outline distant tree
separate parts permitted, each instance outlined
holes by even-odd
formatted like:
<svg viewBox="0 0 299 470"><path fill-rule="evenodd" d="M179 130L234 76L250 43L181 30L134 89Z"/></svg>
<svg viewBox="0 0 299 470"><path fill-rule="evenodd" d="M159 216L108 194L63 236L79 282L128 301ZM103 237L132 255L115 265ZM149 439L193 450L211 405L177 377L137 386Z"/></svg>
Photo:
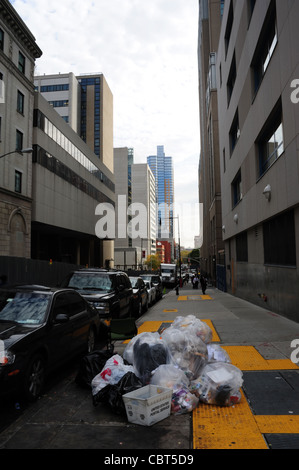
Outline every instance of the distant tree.
<svg viewBox="0 0 299 470"><path fill-rule="evenodd" d="M144 264L150 269L152 270L156 270L159 269L161 262L160 256L157 254L155 255L148 255L146 260Z"/></svg>

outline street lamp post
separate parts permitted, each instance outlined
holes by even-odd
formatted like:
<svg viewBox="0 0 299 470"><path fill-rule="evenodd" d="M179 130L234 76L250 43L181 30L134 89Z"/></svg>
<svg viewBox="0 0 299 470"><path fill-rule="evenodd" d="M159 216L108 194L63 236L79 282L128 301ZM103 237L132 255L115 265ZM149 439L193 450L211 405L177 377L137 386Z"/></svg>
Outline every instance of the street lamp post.
<svg viewBox="0 0 299 470"><path fill-rule="evenodd" d="M26 148L24 149L18 150L18 149L8 152L0 156L0 158L2 158L6 156L14 153L18 153L23 154L32 153L33 151L33 149L31 148Z"/></svg>

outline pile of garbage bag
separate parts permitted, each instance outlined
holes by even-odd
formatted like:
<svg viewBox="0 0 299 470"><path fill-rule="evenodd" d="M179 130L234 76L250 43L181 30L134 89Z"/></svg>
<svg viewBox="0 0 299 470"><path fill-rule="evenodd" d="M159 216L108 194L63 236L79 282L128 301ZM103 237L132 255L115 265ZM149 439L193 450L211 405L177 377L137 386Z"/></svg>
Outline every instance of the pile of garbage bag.
<svg viewBox="0 0 299 470"><path fill-rule="evenodd" d="M116 414L125 414L125 408L121 397L125 394L149 384L172 389L171 410L173 414L179 414L191 412L201 402L208 404L223 406L232 406L240 402L241 397L240 390L243 383L242 373L237 367L233 366L227 353L220 345L212 343L212 331L208 325L193 315L189 315L185 317L178 317L160 334L156 332L146 332L138 334L127 344L122 357L116 353L108 357L104 354L96 353L87 357L81 366L76 380L78 384L88 386L92 389L93 405L108 404Z"/></svg>

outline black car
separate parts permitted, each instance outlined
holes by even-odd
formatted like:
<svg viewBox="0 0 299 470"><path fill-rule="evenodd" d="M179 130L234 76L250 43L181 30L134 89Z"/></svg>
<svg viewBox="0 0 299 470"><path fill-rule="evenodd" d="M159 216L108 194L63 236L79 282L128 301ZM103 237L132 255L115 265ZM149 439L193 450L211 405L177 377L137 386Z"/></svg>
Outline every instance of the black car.
<svg viewBox="0 0 299 470"><path fill-rule="evenodd" d="M149 300L148 295L148 291L146 285L144 281L141 277L132 277L130 276L129 278L131 282L133 290L133 300L134 298L133 307L133 312L135 316L139 317L142 313L147 311L148 309Z"/></svg>
<svg viewBox="0 0 299 470"><path fill-rule="evenodd" d="M94 349L95 341L99 331L100 321L96 310L88 304L80 294L70 289L49 288L41 286L17 286L0 289L0 395L17 391L30 400L36 399L42 390L46 374L72 357L82 352L90 352Z"/></svg>
<svg viewBox="0 0 299 470"><path fill-rule="evenodd" d="M126 273L118 271L110 271L103 269L98 269L86 268L70 273L62 283L62 287L67 287L75 289L89 302L96 308L101 319L122 318L130 316L133 299L133 290L129 278Z"/></svg>
<svg viewBox="0 0 299 470"><path fill-rule="evenodd" d="M158 275L151 274L147 274L145 275L141 275L142 279L146 281L151 281L151 283L155 286L156 290L156 299L158 300L162 298L163 292L162 281L160 276Z"/></svg>

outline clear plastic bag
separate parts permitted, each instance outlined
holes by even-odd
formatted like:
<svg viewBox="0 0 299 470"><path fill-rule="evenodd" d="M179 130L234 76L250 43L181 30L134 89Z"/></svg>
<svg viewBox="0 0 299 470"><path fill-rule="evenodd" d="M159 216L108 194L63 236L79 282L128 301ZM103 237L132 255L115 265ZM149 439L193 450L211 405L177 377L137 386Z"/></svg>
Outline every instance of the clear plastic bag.
<svg viewBox="0 0 299 470"><path fill-rule="evenodd" d="M218 344L211 343L213 344L207 344L208 354L208 363L217 362L231 363L230 357L229 356L227 352Z"/></svg>
<svg viewBox="0 0 299 470"><path fill-rule="evenodd" d="M168 346L164 340L160 338L159 333L141 333L135 337L131 346L133 351L128 350L125 359L132 354L133 365L135 374L141 379L142 379L145 385L149 383L152 371L163 364L169 364L171 361L171 357Z"/></svg>
<svg viewBox="0 0 299 470"><path fill-rule="evenodd" d="M188 333L193 334L199 337L203 342L207 344L212 341L212 331L210 327L204 322L191 314L184 317L180 316L176 317L172 325L172 327L176 328L183 329Z"/></svg>
<svg viewBox="0 0 299 470"><path fill-rule="evenodd" d="M231 364L217 362L206 365L202 371L201 375L195 380L190 383L190 391L196 395L201 402L214 405L225 406L231 406L240 402L241 398L240 389L243 383L243 374L238 368Z"/></svg>
<svg viewBox="0 0 299 470"><path fill-rule="evenodd" d="M162 338L166 343L169 349L173 363L183 370L190 380L192 380L198 377L202 368L207 364L208 356L207 346L191 327L187 328L176 323L176 324L163 331Z"/></svg>
<svg viewBox="0 0 299 470"><path fill-rule="evenodd" d="M96 395L102 388L109 384L113 385L118 383L124 375L128 372L134 372L133 366L129 365L125 365L122 357L115 353L111 358L107 360L104 367L101 372L94 377L91 383L92 395Z"/></svg>
<svg viewBox="0 0 299 470"><path fill-rule="evenodd" d="M179 368L171 364L169 365L160 365L153 373L151 379L151 384L172 389L173 390L171 407L171 412L174 414L181 414L190 412L198 405L199 399L189 391L189 380L185 373Z"/></svg>

